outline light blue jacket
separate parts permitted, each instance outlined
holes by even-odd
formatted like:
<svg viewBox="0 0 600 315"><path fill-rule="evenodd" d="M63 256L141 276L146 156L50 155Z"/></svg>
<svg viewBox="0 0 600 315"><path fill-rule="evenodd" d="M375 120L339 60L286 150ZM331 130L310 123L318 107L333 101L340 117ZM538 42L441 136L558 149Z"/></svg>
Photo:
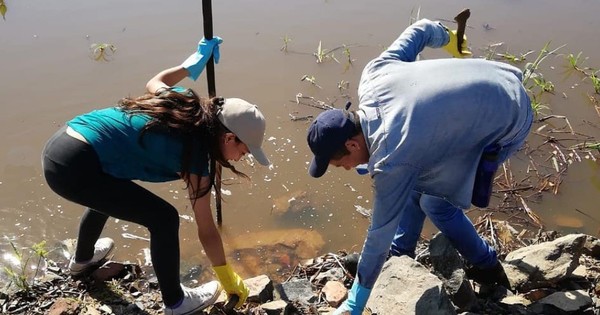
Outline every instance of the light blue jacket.
<svg viewBox="0 0 600 315"><path fill-rule="evenodd" d="M457 207L465 209L470 206L475 173L484 148L499 144L502 158L515 151L514 145L526 137L532 122L530 102L522 83L522 72L511 65L479 59L440 59L415 61L419 53L426 47L439 48L449 42L447 30L439 23L422 19L406 29L386 51L366 65L362 75L358 91L360 103L358 113L370 154L368 168L374 182L374 206L372 220L358 266L359 281L363 287L372 288L384 262L409 195L412 190L443 198Z"/></svg>

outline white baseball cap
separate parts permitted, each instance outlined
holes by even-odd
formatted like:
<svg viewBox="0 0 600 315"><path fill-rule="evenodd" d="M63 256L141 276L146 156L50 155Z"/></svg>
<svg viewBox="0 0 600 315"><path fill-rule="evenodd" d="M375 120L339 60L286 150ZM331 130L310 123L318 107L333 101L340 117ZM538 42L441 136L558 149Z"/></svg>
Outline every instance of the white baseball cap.
<svg viewBox="0 0 600 315"><path fill-rule="evenodd" d="M265 118L256 105L250 103L242 99L236 98L226 98L218 114L219 119L223 125L237 136L240 140L246 144L250 152L260 165L269 166L270 162L262 149L262 144L266 127Z"/></svg>

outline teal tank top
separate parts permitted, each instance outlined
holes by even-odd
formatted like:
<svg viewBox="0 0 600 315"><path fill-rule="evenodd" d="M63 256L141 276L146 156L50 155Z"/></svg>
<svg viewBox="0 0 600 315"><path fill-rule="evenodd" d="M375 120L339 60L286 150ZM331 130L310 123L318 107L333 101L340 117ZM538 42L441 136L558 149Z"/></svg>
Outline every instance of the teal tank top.
<svg viewBox="0 0 600 315"><path fill-rule="evenodd" d="M183 171L181 162L183 143L181 137L175 133L155 128L146 131L140 142L140 134L144 126L152 118L144 114L130 114L117 107L111 107L94 111L78 116L67 122L67 125L82 135L94 149L98 156L104 172L117 178L153 182L163 182L175 180L181 177L177 174ZM193 149L189 173L204 176L208 176L208 153L197 145Z"/></svg>

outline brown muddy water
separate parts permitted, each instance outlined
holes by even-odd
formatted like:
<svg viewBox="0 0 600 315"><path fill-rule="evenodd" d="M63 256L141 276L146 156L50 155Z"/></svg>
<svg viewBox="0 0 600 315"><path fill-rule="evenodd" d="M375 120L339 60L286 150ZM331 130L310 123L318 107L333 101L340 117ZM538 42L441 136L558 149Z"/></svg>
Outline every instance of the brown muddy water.
<svg viewBox="0 0 600 315"><path fill-rule="evenodd" d="M241 97L259 105L268 120L265 148L273 164L272 170L239 162L240 169L251 176L252 183L230 180L231 174L225 173L225 200L223 204L223 238L230 253L240 247L249 250L243 236L265 231L307 229L321 233L324 243L317 254L343 249L359 251L369 221L356 211L357 207L372 208L370 179L342 169L330 170L320 181L309 177L306 169L311 156L304 140L308 121L291 121L290 116L317 115L321 110L294 103L296 94L302 93L341 107L345 102L337 86L343 80L349 83L348 94L356 105L356 90L362 67L392 42L417 14L430 19L441 19L452 28L451 20L462 9L468 7L472 13L467 30L470 44L476 56L484 56L487 45L502 42L500 52L508 51L514 54L535 50L527 59L531 62L546 42L551 41L554 48L564 44L558 55L548 59L542 64L545 77L556 85L555 96L547 98L551 113L568 116L574 128L597 139L600 135L598 114L586 95L594 92L589 81L569 71L564 55L581 53L587 67L600 68L598 39L600 2L579 0L494 1L298 0L271 0L249 1L213 1L214 33L224 38L220 64L216 65L217 95ZM58 197L48 189L41 174L40 153L47 138L73 116L98 108L110 106L123 96L141 94L148 79L162 69L179 64L192 52L202 35L201 1L78 1L4 0L8 9L5 20L0 21L0 232L0 265L11 264L10 240L22 248L46 239L51 249L57 241L75 237L82 208ZM571 166L557 195L544 194L540 202L530 206L542 219L547 228L569 232L576 231L597 235L599 223L600 167L598 162L585 160ZM143 184L178 207L182 216L180 234L183 267L208 264L197 237L182 182ZM115 259L143 261L143 249L148 247L147 241L122 237L126 233L147 238L146 230L129 222L109 220L103 234L116 239ZM313 55L320 41L325 49L349 45L353 64L349 66L342 50L335 52L339 63L329 59L319 65ZM90 46L96 43L111 43L118 49L105 61L95 61L90 55ZM206 86L204 79L195 82L187 80L181 83L205 94ZM283 253L280 258L262 257L267 261L285 265L293 262ZM423 53L422 58L446 57L443 52L429 49ZM288 207L291 199L294 212L281 215L275 210ZM322 90L300 78L313 75ZM245 277L264 271L251 269L239 270ZM427 236L436 230L428 224L423 234ZM290 38L286 52L281 50L285 37ZM282 270L268 268L263 272L274 273ZM230 254L233 259L241 259L239 255Z"/></svg>

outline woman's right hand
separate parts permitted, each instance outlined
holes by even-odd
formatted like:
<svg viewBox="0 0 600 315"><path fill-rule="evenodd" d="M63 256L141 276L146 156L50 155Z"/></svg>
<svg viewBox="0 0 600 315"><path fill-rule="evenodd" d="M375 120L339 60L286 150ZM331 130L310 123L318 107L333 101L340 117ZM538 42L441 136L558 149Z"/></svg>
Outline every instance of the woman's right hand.
<svg viewBox="0 0 600 315"><path fill-rule="evenodd" d="M214 270L222 286L229 296L233 295L237 295L239 298L239 300L235 307L238 308L242 306L246 300L249 294L249 289L244 283L242 279L238 274L234 272L228 264L220 266L213 266L213 270Z"/></svg>

